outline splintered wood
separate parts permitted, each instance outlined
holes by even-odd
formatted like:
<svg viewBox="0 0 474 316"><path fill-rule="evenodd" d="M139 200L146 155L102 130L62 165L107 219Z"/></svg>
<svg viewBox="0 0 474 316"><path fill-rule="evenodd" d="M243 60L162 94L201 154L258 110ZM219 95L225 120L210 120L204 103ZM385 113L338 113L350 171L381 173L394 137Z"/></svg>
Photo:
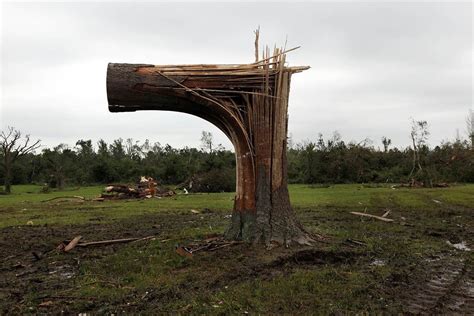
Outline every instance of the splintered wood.
<svg viewBox="0 0 474 316"><path fill-rule="evenodd" d="M222 130L234 145L236 157L236 194L231 225L224 236L228 239L287 245L292 243L307 244L315 239L299 223L290 204L287 186L287 166L286 155L288 112L288 103L291 76L310 68L306 66L292 67L286 65L286 54L298 48L275 47L272 53L267 46L259 55L259 32L257 29L255 44L255 62L247 64L227 64L161 65L135 64L109 64L107 76L107 92L110 112L121 112L143 110L161 110L183 112L203 118Z"/></svg>

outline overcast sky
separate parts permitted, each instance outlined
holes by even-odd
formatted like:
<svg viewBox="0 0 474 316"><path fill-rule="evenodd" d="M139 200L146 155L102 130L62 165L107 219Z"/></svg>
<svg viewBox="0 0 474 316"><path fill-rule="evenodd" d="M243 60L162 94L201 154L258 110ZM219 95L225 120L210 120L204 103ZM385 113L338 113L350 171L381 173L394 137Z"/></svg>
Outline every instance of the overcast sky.
<svg viewBox="0 0 474 316"><path fill-rule="evenodd" d="M382 136L391 138L395 146L409 145L410 118L428 121L431 133L430 144L437 144L443 140L455 138L457 129L464 138L466 127L465 120L473 101L472 86L472 3L420 3L336 2L260 4L252 3L78 3L50 3L4 3L2 9L1 61L2 91L0 114L0 127L13 126L42 140L43 145L52 146L61 143L75 144L77 139L110 140L117 138L149 139L174 146L199 146L201 130L212 131L217 142L231 148L223 133L206 121L186 114L167 112L108 113L105 82L107 62L162 64L217 63L247 63L253 61L253 31L259 24L261 28L261 43L283 45L288 35L288 47L302 45L301 49L287 55L290 65L309 65L312 69L293 76L290 98L289 131L294 141L315 140L319 132L329 137L336 129L346 141L371 138L378 147Z"/></svg>

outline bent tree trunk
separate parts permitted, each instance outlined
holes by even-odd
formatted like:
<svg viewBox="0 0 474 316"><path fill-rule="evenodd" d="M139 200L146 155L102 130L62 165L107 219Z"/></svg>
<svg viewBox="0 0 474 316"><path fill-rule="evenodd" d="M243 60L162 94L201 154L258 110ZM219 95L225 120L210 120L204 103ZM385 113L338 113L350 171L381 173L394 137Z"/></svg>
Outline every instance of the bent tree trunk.
<svg viewBox="0 0 474 316"><path fill-rule="evenodd" d="M107 91L110 112L120 112L142 110L164 110L188 113L203 118L220 128L229 138L235 147L237 180L235 201L231 223L225 234L226 238L267 244L272 243L288 245L293 243L306 244L313 240L310 234L306 232L297 219L290 203L287 185L287 162L286 158L288 107L288 101L291 74L310 68L308 67L285 67L285 54L277 48L272 57L267 50L265 58L252 64L224 65L175 65L159 66L140 64L109 64L107 75Z"/></svg>

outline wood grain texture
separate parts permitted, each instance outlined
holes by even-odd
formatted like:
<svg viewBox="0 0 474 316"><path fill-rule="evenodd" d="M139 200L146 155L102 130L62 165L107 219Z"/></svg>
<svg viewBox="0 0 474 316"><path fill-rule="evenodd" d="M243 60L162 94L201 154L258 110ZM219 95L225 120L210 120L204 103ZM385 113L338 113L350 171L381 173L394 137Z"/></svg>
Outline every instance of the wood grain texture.
<svg viewBox="0 0 474 316"><path fill-rule="evenodd" d="M183 112L198 116L214 124L228 136L235 148L237 180L234 210L231 223L226 233L226 238L255 242L288 244L295 243L304 244L311 241L311 237L298 222L291 207L287 186L287 165L286 156L289 88L292 74L308 69L310 67L285 67L286 56L284 48L276 48L271 55L268 47L263 51L262 59L250 64L202 65L181 65L109 64L107 75L107 90L110 112L146 110L163 110Z"/></svg>

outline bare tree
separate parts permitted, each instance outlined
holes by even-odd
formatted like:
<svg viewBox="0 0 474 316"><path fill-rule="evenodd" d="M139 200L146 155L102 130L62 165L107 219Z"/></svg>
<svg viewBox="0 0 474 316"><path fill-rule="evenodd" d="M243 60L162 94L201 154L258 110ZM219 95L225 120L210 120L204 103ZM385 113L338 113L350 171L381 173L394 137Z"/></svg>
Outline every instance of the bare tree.
<svg viewBox="0 0 474 316"><path fill-rule="evenodd" d="M474 149L474 111L471 109L470 108L468 116L466 118L467 131L468 137L471 143L471 148Z"/></svg>
<svg viewBox="0 0 474 316"><path fill-rule="evenodd" d="M412 119L411 133L410 134L412 140L413 150L413 162L412 169L409 176L412 180L412 184L414 184L415 176L419 173L423 171L421 160L421 151L427 144L429 134L428 125L427 121L416 121ZM429 182L432 187L431 178L427 170L428 178Z"/></svg>
<svg viewBox="0 0 474 316"><path fill-rule="evenodd" d="M213 152L213 136L211 132L206 131L202 131L201 138L201 147L203 151L211 153Z"/></svg>
<svg viewBox="0 0 474 316"><path fill-rule="evenodd" d="M215 145L212 133L207 131L202 131L201 138L201 149L205 152L207 152L211 154L217 151L217 152L222 150L224 149L222 145L222 144Z"/></svg>
<svg viewBox="0 0 474 316"><path fill-rule="evenodd" d="M388 149L389 147L392 143L391 139L388 138L384 136L382 138L382 143L384 147L384 152L388 152Z"/></svg>
<svg viewBox="0 0 474 316"><path fill-rule="evenodd" d="M4 169L4 185L6 193L11 193L12 170L13 166L17 159L30 153L39 148L40 139L32 142L29 135L22 136L21 132L13 127L8 127L6 131L0 131L0 147L3 158L1 163Z"/></svg>

